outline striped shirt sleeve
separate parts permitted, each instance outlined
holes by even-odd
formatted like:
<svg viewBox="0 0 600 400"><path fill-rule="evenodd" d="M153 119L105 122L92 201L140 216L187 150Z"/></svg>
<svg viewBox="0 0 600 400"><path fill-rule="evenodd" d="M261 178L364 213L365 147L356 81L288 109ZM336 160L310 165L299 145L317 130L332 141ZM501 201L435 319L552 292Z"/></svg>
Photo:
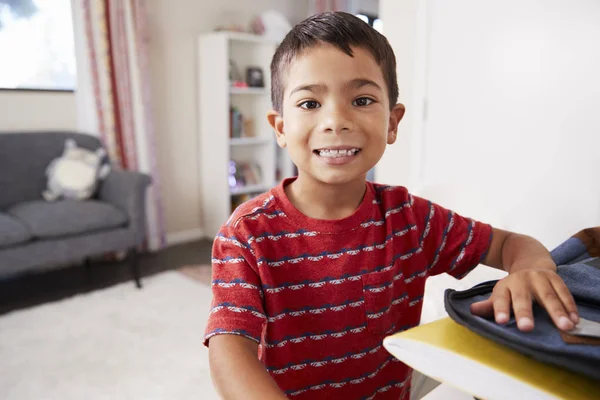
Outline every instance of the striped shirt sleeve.
<svg viewBox="0 0 600 400"><path fill-rule="evenodd" d="M413 195L413 214L419 233L421 251L423 251L427 263L428 275L432 276L443 273L448 273L453 276L460 279L482 262L491 244L492 226L462 216L424 199Z"/></svg>
<svg viewBox="0 0 600 400"><path fill-rule="evenodd" d="M216 237L213 245L212 258L212 303L204 339L204 343L207 347L211 337L221 334L229 334L242 336L260 343L262 332L266 322L264 309L262 288L256 265L256 261L249 245L235 228L225 225Z"/></svg>

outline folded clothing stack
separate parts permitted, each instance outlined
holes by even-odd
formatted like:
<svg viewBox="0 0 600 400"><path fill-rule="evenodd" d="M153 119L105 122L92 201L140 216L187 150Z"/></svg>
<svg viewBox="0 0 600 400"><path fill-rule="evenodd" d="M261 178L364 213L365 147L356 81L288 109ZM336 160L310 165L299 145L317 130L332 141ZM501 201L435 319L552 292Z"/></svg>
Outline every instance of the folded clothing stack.
<svg viewBox="0 0 600 400"><path fill-rule="evenodd" d="M470 310L471 304L487 299L491 294L497 280L479 284L468 290L460 291L449 289L445 292L445 308L451 318L472 331L511 348L540 361L557 365L600 381L600 344L567 343L545 310L537 304L533 306L535 326L534 331L526 333L519 331L513 315L507 325L499 325L492 318L488 319L473 315ZM565 282L575 299L580 317L593 323L600 323L600 258L583 257L585 250L581 243L570 239L551 253L558 265L558 273Z"/></svg>

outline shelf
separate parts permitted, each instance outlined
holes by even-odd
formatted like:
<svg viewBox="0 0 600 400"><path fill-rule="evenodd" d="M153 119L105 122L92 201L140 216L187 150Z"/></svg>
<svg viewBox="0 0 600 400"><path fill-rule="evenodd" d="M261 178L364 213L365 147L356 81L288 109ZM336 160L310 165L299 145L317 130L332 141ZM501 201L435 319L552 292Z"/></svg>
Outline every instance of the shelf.
<svg viewBox="0 0 600 400"><path fill-rule="evenodd" d="M278 41L252 34L232 32L208 32L199 35L197 52L198 144L197 149L199 161L198 170L200 203L204 232L209 237L216 236L235 208L241 203L256 195L267 192L277 185L279 181L293 175L293 164L286 149L278 148L271 126L266 122L265 113L271 108L270 63L277 48ZM230 81L230 60L236 64L240 76L235 78L243 81L249 67L261 68L265 87L249 87L244 84ZM238 114L232 122L231 107L244 116L240 121ZM229 183L240 185L246 183L249 185L232 189ZM232 161L236 162L234 171ZM231 180L230 174L236 178Z"/></svg>
<svg viewBox="0 0 600 400"><path fill-rule="evenodd" d="M271 138L259 137L244 137L240 138L231 138L229 143L233 146L244 146L261 145L268 144L270 143L272 139Z"/></svg>
<svg viewBox="0 0 600 400"><path fill-rule="evenodd" d="M249 185L237 188L231 189L231 195L239 195L252 193L257 192L265 192L271 189L271 186L263 184L259 184L255 185Z"/></svg>
<svg viewBox="0 0 600 400"><path fill-rule="evenodd" d="M235 95L265 95L270 93L264 88L252 88L250 87L246 88L230 87L230 94Z"/></svg>

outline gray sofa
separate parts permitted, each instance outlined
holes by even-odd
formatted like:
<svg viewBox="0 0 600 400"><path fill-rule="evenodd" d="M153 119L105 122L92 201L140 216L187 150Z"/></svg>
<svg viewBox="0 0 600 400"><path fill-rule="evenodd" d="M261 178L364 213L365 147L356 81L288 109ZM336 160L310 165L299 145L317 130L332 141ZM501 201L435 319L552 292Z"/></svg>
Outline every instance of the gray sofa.
<svg viewBox="0 0 600 400"><path fill-rule="evenodd" d="M50 202L44 201L41 195L46 186L45 169L52 160L62 154L67 138L73 138L79 146L94 150L102 145L96 137L74 132L50 132L0 132L0 279L38 271L71 265L108 252L127 251L136 285L141 288L136 248L145 240L145 192L151 181L150 177L141 173L113 169L106 179L101 183L95 197L87 201L65 200Z"/></svg>

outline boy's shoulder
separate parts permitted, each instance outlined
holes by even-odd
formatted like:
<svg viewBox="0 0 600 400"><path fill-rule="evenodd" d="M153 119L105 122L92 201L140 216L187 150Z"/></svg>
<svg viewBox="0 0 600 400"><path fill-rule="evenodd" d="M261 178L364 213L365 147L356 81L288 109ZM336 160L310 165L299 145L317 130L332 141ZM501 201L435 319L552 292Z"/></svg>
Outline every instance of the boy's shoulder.
<svg viewBox="0 0 600 400"><path fill-rule="evenodd" d="M385 193L404 194L408 194L408 190L406 187L402 186L390 185L373 182L368 182L373 188L374 189L376 193Z"/></svg>
<svg viewBox="0 0 600 400"><path fill-rule="evenodd" d="M371 183L372 190L374 194L374 198L373 202L379 209L385 220L392 221L391 223L397 223L397 219L404 220L406 219L411 220L417 216L427 212L431 208L431 203L427 200L414 195L406 187L402 186Z"/></svg>
<svg viewBox="0 0 600 400"><path fill-rule="evenodd" d="M376 200L379 202L386 202L390 201L395 202L399 200L411 200L412 196L409 192L407 188L403 186L398 186L382 184L371 182L369 182L374 192Z"/></svg>
<svg viewBox="0 0 600 400"><path fill-rule="evenodd" d="M277 214L274 189L261 194L243 203L236 208L231 215L225 226L231 229L239 228L241 223L247 221L258 221L260 214Z"/></svg>

